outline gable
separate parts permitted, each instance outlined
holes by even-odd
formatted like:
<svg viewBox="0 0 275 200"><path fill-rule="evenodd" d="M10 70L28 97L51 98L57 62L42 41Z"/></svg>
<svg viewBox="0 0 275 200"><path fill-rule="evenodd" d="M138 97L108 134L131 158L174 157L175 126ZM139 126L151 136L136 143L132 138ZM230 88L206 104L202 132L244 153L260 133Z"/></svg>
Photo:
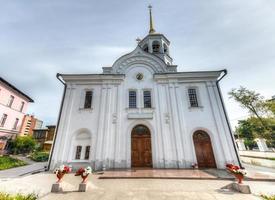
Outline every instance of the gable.
<svg viewBox="0 0 275 200"><path fill-rule="evenodd" d="M168 68L166 64L161 59L156 56L146 52L141 49L138 45L135 50L128 54L124 55L115 61L112 67L104 67L103 69L103 73L120 74L125 74L129 68L130 68L134 65L144 65L150 68L153 73L159 73L172 72Z"/></svg>

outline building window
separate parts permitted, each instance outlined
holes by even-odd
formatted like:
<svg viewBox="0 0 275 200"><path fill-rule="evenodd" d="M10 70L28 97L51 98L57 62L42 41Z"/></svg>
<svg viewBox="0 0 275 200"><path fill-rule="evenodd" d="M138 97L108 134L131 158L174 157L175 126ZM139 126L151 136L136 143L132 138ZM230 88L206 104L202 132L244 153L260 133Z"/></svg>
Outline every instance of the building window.
<svg viewBox="0 0 275 200"><path fill-rule="evenodd" d="M14 96L11 95L8 102L7 106L10 107L12 106L14 100Z"/></svg>
<svg viewBox="0 0 275 200"><path fill-rule="evenodd" d="M148 52L148 45L146 43L143 47L143 50L146 52Z"/></svg>
<svg viewBox="0 0 275 200"><path fill-rule="evenodd" d="M189 88L188 91L189 100L191 108L192 107L199 107L197 96L197 92L195 88Z"/></svg>
<svg viewBox="0 0 275 200"><path fill-rule="evenodd" d="M91 91L86 91L85 96L84 108L87 109L92 107L92 98L93 92Z"/></svg>
<svg viewBox="0 0 275 200"><path fill-rule="evenodd" d="M78 160L80 159L81 155L82 146L77 146L76 150L75 159Z"/></svg>
<svg viewBox="0 0 275 200"><path fill-rule="evenodd" d="M22 102L21 101L20 112L22 112L23 111L24 105L26 103Z"/></svg>
<svg viewBox="0 0 275 200"><path fill-rule="evenodd" d="M151 108L151 91L143 91L144 103L144 108Z"/></svg>
<svg viewBox="0 0 275 200"><path fill-rule="evenodd" d="M164 45L163 43L164 53L167 53L168 55L168 47L165 43Z"/></svg>
<svg viewBox="0 0 275 200"><path fill-rule="evenodd" d="M83 159L88 160L89 159L90 151L90 146L86 146L85 153L85 158Z"/></svg>
<svg viewBox="0 0 275 200"><path fill-rule="evenodd" d="M136 108L137 107L136 96L136 91L129 91L129 108Z"/></svg>
<svg viewBox="0 0 275 200"><path fill-rule="evenodd" d="M18 125L19 120L20 119L16 118L13 128L15 130L16 130Z"/></svg>
<svg viewBox="0 0 275 200"><path fill-rule="evenodd" d="M7 117L7 114L3 114L1 119L0 126L3 127L4 127Z"/></svg>
<svg viewBox="0 0 275 200"><path fill-rule="evenodd" d="M153 41L152 45L153 53L159 53L160 51L160 43L157 41Z"/></svg>

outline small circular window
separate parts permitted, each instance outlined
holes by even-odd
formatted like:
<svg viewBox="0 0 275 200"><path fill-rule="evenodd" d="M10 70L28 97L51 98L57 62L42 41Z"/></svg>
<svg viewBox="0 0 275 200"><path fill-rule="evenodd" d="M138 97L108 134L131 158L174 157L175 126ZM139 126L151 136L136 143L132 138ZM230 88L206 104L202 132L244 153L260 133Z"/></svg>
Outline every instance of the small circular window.
<svg viewBox="0 0 275 200"><path fill-rule="evenodd" d="M136 76L137 80L142 80L143 78L143 74L142 73L138 73Z"/></svg>

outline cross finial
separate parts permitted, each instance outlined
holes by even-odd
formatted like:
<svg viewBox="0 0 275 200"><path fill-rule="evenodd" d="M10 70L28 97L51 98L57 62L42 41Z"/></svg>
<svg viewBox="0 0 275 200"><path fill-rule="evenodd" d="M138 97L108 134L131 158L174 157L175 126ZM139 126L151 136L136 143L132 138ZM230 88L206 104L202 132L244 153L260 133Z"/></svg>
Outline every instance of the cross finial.
<svg viewBox="0 0 275 200"><path fill-rule="evenodd" d="M150 27L149 34L151 34L155 33L155 31L153 25L152 11L152 6L150 5L147 7L149 8L150 22Z"/></svg>

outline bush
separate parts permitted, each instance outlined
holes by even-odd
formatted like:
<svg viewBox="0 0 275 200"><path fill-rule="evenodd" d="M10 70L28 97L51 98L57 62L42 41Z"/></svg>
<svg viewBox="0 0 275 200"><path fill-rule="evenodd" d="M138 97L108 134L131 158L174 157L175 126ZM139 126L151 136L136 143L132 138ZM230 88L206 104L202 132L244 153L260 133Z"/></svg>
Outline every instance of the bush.
<svg viewBox="0 0 275 200"><path fill-rule="evenodd" d="M26 165L27 163L24 162L24 161L17 159L7 156L1 156L0 159L0 170L8 169L10 168L22 166ZM1 197L0 199L1 200Z"/></svg>
<svg viewBox="0 0 275 200"><path fill-rule="evenodd" d="M0 192L0 200L37 200L38 198L38 196L34 194L30 194L26 195L21 194L11 195L6 193Z"/></svg>
<svg viewBox="0 0 275 200"><path fill-rule="evenodd" d="M275 200L275 195L273 196L261 195L261 197L265 200Z"/></svg>
<svg viewBox="0 0 275 200"><path fill-rule="evenodd" d="M32 153L30 157L31 159L37 162L43 162L48 161L49 155L49 153L47 152L37 152L39 151Z"/></svg>
<svg viewBox="0 0 275 200"><path fill-rule="evenodd" d="M24 154L32 152L35 148L36 146L36 142L32 137L28 136L20 136L15 139L15 140L11 142L10 149L11 147L11 152L15 154Z"/></svg>

